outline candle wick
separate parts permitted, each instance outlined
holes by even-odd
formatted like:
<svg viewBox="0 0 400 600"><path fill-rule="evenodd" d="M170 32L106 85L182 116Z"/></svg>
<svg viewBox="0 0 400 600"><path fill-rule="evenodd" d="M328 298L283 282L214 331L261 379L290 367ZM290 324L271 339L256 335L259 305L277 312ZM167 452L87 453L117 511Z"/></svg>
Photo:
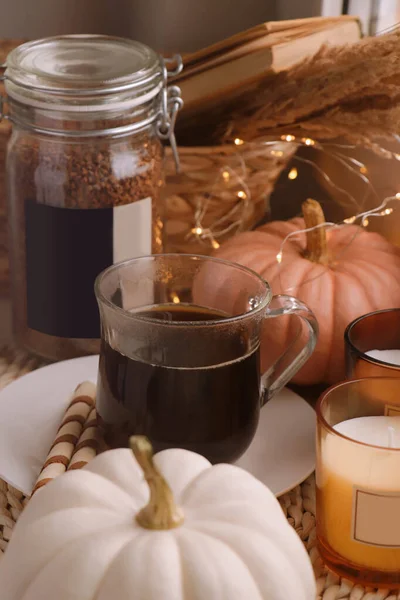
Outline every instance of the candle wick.
<svg viewBox="0 0 400 600"><path fill-rule="evenodd" d="M394 438L395 430L392 426L388 426L388 448L394 448Z"/></svg>

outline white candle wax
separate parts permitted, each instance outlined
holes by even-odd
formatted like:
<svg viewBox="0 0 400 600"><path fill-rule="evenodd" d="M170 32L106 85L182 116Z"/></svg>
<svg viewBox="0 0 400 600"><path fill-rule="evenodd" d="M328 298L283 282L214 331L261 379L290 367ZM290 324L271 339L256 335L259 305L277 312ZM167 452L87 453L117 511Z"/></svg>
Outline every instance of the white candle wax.
<svg viewBox="0 0 400 600"><path fill-rule="evenodd" d="M353 440L384 448L400 448L400 416L370 416L351 419L342 422L334 426L335 430Z"/></svg>
<svg viewBox="0 0 400 600"><path fill-rule="evenodd" d="M323 515L323 534L330 547L338 554L353 563L376 570L400 570L400 463L400 440L400 416L370 416L348 420L335 425L334 430L351 439L346 439L328 432L321 442L319 467L317 480L320 496L318 509Z"/></svg>
<svg viewBox="0 0 400 600"><path fill-rule="evenodd" d="M394 349L380 350L374 349L364 353L368 356L377 360L392 364L400 367L400 349Z"/></svg>

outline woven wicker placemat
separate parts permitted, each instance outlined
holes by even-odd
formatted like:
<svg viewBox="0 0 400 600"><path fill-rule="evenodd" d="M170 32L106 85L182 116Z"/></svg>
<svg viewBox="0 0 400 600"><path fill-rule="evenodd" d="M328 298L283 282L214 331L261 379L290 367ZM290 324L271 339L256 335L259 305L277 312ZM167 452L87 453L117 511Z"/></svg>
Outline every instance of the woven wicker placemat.
<svg viewBox="0 0 400 600"><path fill-rule="evenodd" d="M317 600L400 600L400 592L391 592L387 590L377 590L356 585L329 572L323 564L316 545L315 514L315 481L313 475L302 484L280 498L280 502L287 518L305 544L314 568L317 584ZM89 390L77 388L43 467L36 486L40 487L69 469L81 468L95 456L100 445L95 418L95 411ZM10 486L0 479L0 559L6 548L16 522L29 498L24 497L22 493ZM42 365L39 360L6 347L0 353L0 389L22 375Z"/></svg>

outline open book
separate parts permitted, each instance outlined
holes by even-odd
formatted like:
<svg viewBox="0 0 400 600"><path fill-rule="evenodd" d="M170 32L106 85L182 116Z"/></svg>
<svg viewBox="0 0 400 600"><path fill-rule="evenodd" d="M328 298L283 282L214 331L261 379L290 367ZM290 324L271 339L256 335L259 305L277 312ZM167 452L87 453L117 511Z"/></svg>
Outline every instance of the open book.
<svg viewBox="0 0 400 600"><path fill-rule="evenodd" d="M253 84L270 72L277 72L284 70L305 59L312 56L324 45L341 45L355 42L362 36L358 18L350 16L332 18L321 17L265 23L184 57L184 68L181 74L174 79L181 88L185 104L184 111L191 111L229 95L233 95L249 85Z"/></svg>

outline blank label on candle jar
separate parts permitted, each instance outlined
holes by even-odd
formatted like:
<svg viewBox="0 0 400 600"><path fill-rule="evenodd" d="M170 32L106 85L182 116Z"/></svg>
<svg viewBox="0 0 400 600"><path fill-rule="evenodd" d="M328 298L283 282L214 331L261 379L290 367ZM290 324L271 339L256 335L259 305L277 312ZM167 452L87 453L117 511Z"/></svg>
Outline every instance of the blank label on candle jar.
<svg viewBox="0 0 400 600"><path fill-rule="evenodd" d="M391 548L400 548L400 492L382 492L354 487L353 494L353 509L352 532L352 539L361 543L377 546Z"/></svg>
<svg viewBox="0 0 400 600"><path fill-rule="evenodd" d="M384 414L386 416L400 416L400 406L392 405L385 405Z"/></svg>

